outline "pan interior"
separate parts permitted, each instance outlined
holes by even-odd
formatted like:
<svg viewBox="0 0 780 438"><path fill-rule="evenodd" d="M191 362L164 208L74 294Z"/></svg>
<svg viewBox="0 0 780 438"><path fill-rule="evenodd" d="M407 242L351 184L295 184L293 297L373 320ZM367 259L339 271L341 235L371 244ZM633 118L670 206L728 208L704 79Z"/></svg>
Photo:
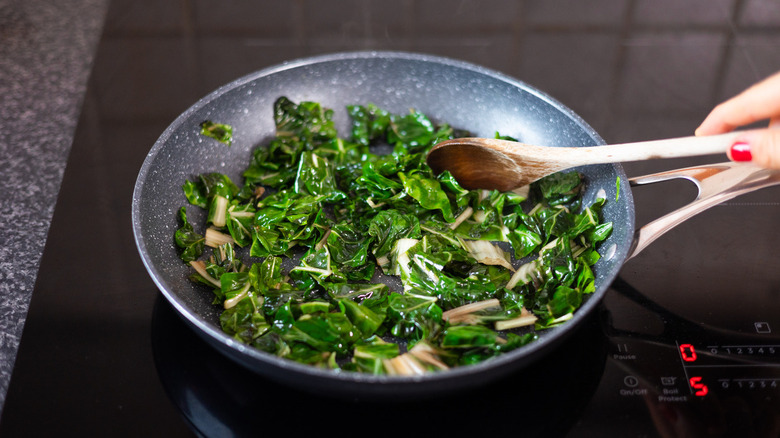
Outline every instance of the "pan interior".
<svg viewBox="0 0 780 438"><path fill-rule="evenodd" d="M476 136L493 137L497 131L526 143L559 146L585 146L605 143L579 116L554 99L522 82L478 66L444 58L398 52L356 52L331 55L295 61L248 75L222 87L197 102L170 125L153 146L139 173L133 198L133 228L140 255L153 280L170 303L203 337L238 361L261 372L280 372L359 382L388 382L398 378L366 376L344 373L337 374L292 363L235 343L219 329L219 309L211 303L211 292L187 280L189 269L179 258L172 237L177 227L177 210L187 202L180 187L184 181L202 173L219 171L239 182L254 148L267 142L274 134L272 107L277 97L286 96L295 102L316 101L334 110L334 120L341 136L349 131L349 120L345 109L347 105L373 103L393 113L404 113L413 108L428 115L432 120L468 130ZM605 220L614 222L614 232L601 246L602 259L594 267L598 290L583 305L572 321L558 328L542 333L538 342L481 364L429 375L425 379L437 380L520 364L557 342L587 313L593 310L618 272L628 252L634 231L633 201L624 172L619 165L598 165L578 168L586 176L587 188L583 202L590 204L601 191L608 200L603 212ZM199 135L199 123L207 119L229 124L234 128L234 143L229 147ZM195 207L188 214L195 215Z"/></svg>

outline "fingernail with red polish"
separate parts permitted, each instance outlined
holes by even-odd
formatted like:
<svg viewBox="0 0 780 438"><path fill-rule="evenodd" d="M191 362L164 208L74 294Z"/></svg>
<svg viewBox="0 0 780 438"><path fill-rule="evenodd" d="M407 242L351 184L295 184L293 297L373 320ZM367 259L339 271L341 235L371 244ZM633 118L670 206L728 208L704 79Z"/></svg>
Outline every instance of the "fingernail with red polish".
<svg viewBox="0 0 780 438"><path fill-rule="evenodd" d="M752 161L752 156L749 143L743 142L735 142L731 147L729 152L732 160L739 162L747 162Z"/></svg>

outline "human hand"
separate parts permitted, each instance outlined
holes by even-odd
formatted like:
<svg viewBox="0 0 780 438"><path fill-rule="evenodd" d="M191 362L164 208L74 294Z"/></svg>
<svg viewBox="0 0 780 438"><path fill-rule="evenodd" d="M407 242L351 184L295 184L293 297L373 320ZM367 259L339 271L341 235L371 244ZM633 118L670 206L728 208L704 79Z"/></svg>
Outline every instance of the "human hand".
<svg viewBox="0 0 780 438"><path fill-rule="evenodd" d="M768 128L748 131L742 136L738 136L728 152L729 158L734 161L751 161L757 165L767 168L780 169L780 72L779 72L752 86L736 96L716 106L695 131L696 136L717 134L729 132L739 127L763 120L769 120Z"/></svg>

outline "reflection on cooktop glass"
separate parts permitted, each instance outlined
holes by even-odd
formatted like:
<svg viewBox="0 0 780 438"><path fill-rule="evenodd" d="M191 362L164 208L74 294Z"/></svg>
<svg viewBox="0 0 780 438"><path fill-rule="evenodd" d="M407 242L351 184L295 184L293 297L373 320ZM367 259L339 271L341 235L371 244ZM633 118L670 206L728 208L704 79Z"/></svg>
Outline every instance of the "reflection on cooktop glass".
<svg viewBox="0 0 780 438"><path fill-rule="evenodd" d="M414 434L482 434L487 421L494 432L515 433L521 423L522 430L533 437L544 432L559 436L570 429L591 398L603 369L606 356L606 340L598 326L596 318L592 318L558 349L522 372L475 390L438 396L421 395L415 399L396 402L384 402L374 397L367 398L356 392L351 396L342 395L335 398L330 394L296 389L251 372L217 352L195 334L175 313L167 302L160 298L155 305L152 321L153 352L159 377L168 395L195 430L208 436L219 436L225 431L233 431L240 436L254 432L259 424L271 423L292 427L300 434L321 432L325 425L334 423L333 416L347 413L348 428L356 430L374 430L378 416L400 420L406 425L377 431L381 436L414 430ZM553 403L555 413L549 412ZM568 414L559 417L560 411Z"/></svg>

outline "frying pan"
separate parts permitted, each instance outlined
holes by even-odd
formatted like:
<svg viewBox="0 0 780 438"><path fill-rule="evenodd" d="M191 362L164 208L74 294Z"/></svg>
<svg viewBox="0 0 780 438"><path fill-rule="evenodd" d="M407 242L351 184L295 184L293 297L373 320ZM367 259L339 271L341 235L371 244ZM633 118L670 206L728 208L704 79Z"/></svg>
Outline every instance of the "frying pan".
<svg viewBox="0 0 780 438"><path fill-rule="evenodd" d="M380 376L318 369L264 353L237 342L219 329L219 309L212 304L212 292L187 280L190 268L180 261L173 239L179 207L187 204L180 187L184 181L202 173L219 171L239 182L254 148L269 141L274 135L272 104L280 95L295 101L316 101L335 111L334 120L342 137L350 131L346 105L373 103L393 113L404 113L413 108L429 116L432 120L468 130L475 136L492 137L497 131L534 145L577 146L605 144L598 134L571 110L544 93L516 79L476 65L429 55L393 52L356 52L320 56L286 63L253 73L219 88L190 107L167 128L153 146L140 169L132 199L132 222L136 244L146 269L166 299L181 316L209 344L238 363L262 375L310 391L345 397L399 399L444 393L481 385L521 369L560 344L594 311L625 261L674 225L708 207L745 192L780 182L778 173L727 163L632 179L629 184L643 184L671 178L684 178L696 182L701 192L696 202L635 232L634 203L626 175L620 165L610 164L579 167L588 184L583 199L586 205L605 194L608 201L603 211L604 220L614 222L614 233L599 247L603 258L593 267L597 289L566 324L540 333L538 341L483 363L414 377ZM199 123L207 119L234 126L234 141L230 147L199 135ZM193 223L203 223L192 207Z"/></svg>

